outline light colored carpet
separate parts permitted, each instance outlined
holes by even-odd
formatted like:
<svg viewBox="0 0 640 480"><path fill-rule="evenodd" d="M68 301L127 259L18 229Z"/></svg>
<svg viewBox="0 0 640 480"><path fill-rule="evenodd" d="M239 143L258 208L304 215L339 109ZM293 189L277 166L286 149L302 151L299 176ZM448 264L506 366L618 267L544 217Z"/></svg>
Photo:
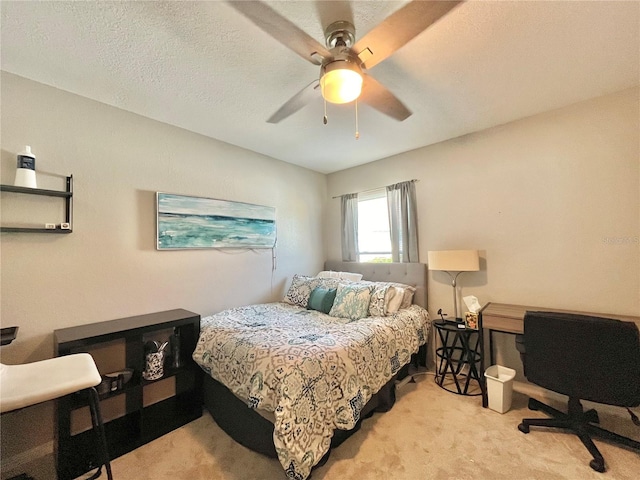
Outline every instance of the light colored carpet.
<svg viewBox="0 0 640 480"><path fill-rule="evenodd" d="M393 409L385 414L376 414L363 422L362 429L335 450L326 464L312 472L312 480L383 480L470 479L638 479L640 474L640 456L638 452L596 440L607 465L607 472L600 474L589 468L590 455L575 435L532 428L528 435L516 429L522 418L545 415L527 410L527 396L514 391L512 409L504 415L482 407L480 397L463 397L448 392L435 385L432 376L422 375L415 382L403 386ZM284 480L286 476L278 461L255 453L236 443L222 431L205 411L203 417L112 462L114 478L120 480ZM640 427L634 427L622 408L611 414L606 409L598 408L602 426L637 439L640 434Z"/></svg>

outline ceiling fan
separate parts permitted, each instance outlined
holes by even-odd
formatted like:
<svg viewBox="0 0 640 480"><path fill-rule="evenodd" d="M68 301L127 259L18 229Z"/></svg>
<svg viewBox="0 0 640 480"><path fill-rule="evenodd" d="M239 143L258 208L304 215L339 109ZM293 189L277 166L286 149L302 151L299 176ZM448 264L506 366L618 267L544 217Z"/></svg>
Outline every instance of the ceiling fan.
<svg viewBox="0 0 640 480"><path fill-rule="evenodd" d="M325 30L325 47L263 2L257 1L228 1L231 6L267 33L308 61L320 67L319 79L312 82L296 94L268 119L268 123L277 123L298 111L317 96L318 89L326 101L339 104L359 100L400 122L413 114L395 95L365 71L384 60L459 4L462 1L434 1L414 0L403 6L371 30L362 38L356 41L354 24L345 20L334 21Z"/></svg>

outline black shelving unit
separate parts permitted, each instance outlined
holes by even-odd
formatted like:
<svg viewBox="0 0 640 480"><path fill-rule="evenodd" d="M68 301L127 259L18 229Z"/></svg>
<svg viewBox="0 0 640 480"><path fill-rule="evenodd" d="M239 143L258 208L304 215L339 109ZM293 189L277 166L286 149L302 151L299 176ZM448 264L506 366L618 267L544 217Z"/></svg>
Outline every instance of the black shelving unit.
<svg viewBox="0 0 640 480"><path fill-rule="evenodd" d="M0 226L0 232L19 232L42 233L67 234L72 232L73 208L73 176L66 176L66 191L63 191L24 187L9 185L0 185L0 192L8 192L22 194L64 198L65 200L65 218L64 223L69 223L69 229L64 229L58 228L54 229L50 229L35 227L20 227Z"/></svg>
<svg viewBox="0 0 640 480"><path fill-rule="evenodd" d="M115 340L125 340L125 367L133 369L132 379L120 390L100 395L101 403L117 398L124 403L124 410L120 417L104 422L110 458L116 458L142 445L200 417L202 413L202 371L190 357L196 345L200 329L200 315L181 309L167 311L62 329L54 331L55 356L86 352ZM69 480L79 477L97 466L96 452L98 452L94 431L88 430L73 434L71 427L72 412L88 406L87 399L79 394L72 394L58 400L56 411L56 460L59 480ZM159 331L179 329L180 335L180 347L182 366L178 368L165 367L164 375L160 379L149 381L142 378L144 367L144 342ZM144 401L145 391L152 389L154 384L172 378L175 383L175 390L170 397L145 406Z"/></svg>

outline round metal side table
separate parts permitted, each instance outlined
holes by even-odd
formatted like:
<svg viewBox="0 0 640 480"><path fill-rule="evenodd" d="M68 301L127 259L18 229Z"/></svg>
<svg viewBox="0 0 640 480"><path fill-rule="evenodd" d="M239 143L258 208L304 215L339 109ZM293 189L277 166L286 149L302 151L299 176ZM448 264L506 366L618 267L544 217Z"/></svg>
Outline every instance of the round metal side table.
<svg viewBox="0 0 640 480"><path fill-rule="evenodd" d="M442 389L461 395L473 396L482 394L481 378L478 369L481 359L478 330L459 327L458 323L445 321L437 321L433 323L441 344L436 350L436 368L435 381Z"/></svg>

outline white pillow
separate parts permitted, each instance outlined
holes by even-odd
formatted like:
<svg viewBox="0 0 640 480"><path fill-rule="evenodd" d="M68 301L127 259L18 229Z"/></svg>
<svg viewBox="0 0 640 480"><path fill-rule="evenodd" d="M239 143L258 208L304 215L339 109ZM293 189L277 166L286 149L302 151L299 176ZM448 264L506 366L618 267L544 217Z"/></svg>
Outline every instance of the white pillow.
<svg viewBox="0 0 640 480"><path fill-rule="evenodd" d="M320 271L316 277L323 278L336 278L344 280L355 281L360 281L364 275L360 274L351 272L322 271Z"/></svg>
<svg viewBox="0 0 640 480"><path fill-rule="evenodd" d="M400 309L404 296L404 289L397 286L389 288L393 293L390 292L390 296L387 305L387 314L391 314L395 313Z"/></svg>
<svg viewBox="0 0 640 480"><path fill-rule="evenodd" d="M408 308L412 305L413 301L414 293L415 295L416 288L411 286L407 286L404 290L404 293L401 305L400 304L400 309L403 309Z"/></svg>
<svg viewBox="0 0 640 480"><path fill-rule="evenodd" d="M394 302L401 301L400 302L398 309L399 310L407 308L411 306L413 302L413 299L416 288L412 286L400 283L394 282L378 282L381 283L385 283L392 286L396 289L396 297L400 296L400 300L394 297ZM392 311L388 311L388 313L396 313ZM392 307L395 308L395 302Z"/></svg>

